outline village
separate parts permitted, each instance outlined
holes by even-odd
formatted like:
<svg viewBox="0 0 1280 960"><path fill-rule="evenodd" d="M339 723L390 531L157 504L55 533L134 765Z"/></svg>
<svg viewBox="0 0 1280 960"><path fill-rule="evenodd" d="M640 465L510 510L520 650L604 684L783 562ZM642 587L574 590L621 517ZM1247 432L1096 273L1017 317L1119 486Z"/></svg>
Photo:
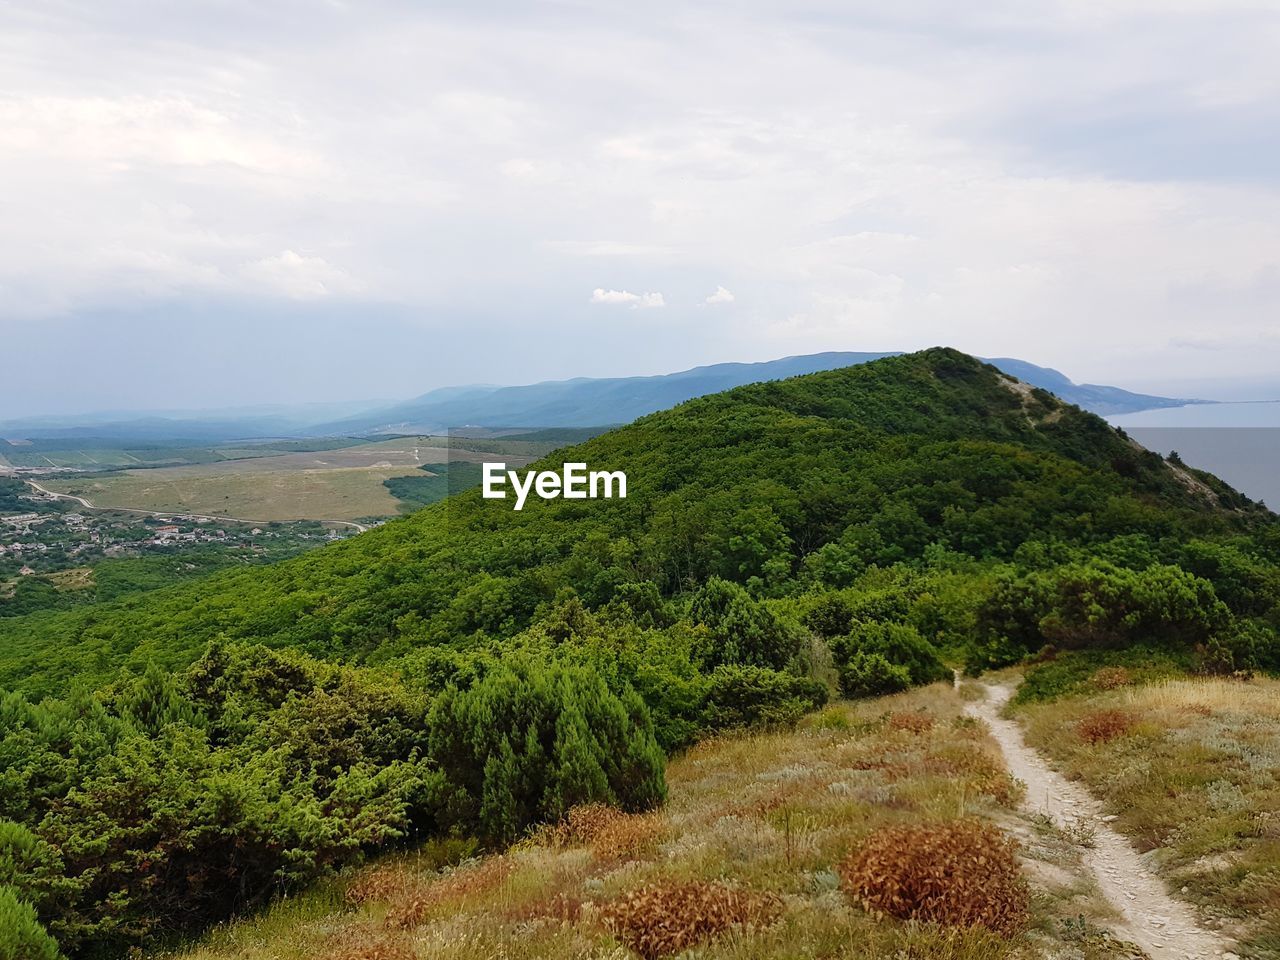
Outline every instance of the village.
<svg viewBox="0 0 1280 960"><path fill-rule="evenodd" d="M0 478L0 616L5 615L5 604L14 598L22 580L45 580L60 587L89 579L82 575L104 561L186 557L190 562L182 565L193 568L278 559L345 536L347 532L310 521L285 522L255 525L180 514L149 515L134 511L80 508L73 502L53 496L11 477Z"/></svg>

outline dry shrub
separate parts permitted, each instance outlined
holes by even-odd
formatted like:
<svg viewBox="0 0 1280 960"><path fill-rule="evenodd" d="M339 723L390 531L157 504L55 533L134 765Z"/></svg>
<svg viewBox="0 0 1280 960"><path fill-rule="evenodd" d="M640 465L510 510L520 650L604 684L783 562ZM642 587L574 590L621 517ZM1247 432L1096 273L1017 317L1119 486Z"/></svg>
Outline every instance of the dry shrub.
<svg viewBox="0 0 1280 960"><path fill-rule="evenodd" d="M421 877L404 867L380 866L362 872L346 887L345 898L350 905L358 906L371 902L384 902L402 898L411 891L419 889L422 884Z"/></svg>
<svg viewBox="0 0 1280 960"><path fill-rule="evenodd" d="M427 882L406 888L393 899L384 923L388 929L407 929L420 925L435 906L447 901L489 892L504 882L512 872L512 864L507 858L499 856L486 859L474 864L464 865L444 873Z"/></svg>
<svg viewBox="0 0 1280 960"><path fill-rule="evenodd" d="M1130 672L1123 667L1115 666L1101 667L1092 675L1091 682L1097 689L1107 691L1131 685L1133 681Z"/></svg>
<svg viewBox="0 0 1280 960"><path fill-rule="evenodd" d="M601 915L608 928L622 941L646 960L677 954L701 942L712 938L735 926L764 926L776 920L783 908L780 899L774 895L739 889L716 883L695 881L671 885L650 885L632 891L605 906Z"/></svg>
<svg viewBox="0 0 1280 960"><path fill-rule="evenodd" d="M664 831L663 821L657 814L628 814L603 804L592 804L573 807L562 822L545 830L538 839L551 846L590 845L598 861L609 861L633 858L654 846Z"/></svg>
<svg viewBox="0 0 1280 960"><path fill-rule="evenodd" d="M1090 744L1106 743L1129 732L1136 723L1132 715L1125 711L1117 709L1106 709L1091 712L1082 717L1077 723L1076 728L1081 739Z"/></svg>
<svg viewBox="0 0 1280 960"><path fill-rule="evenodd" d="M894 712L889 715L888 725L891 730L902 731L908 731L915 734L921 734L929 732L934 727L934 718L929 714L918 712Z"/></svg>
<svg viewBox="0 0 1280 960"><path fill-rule="evenodd" d="M874 833L838 867L844 891L856 902L873 913L961 928L983 927L1006 936L1015 933L1027 920L1028 888L1020 873L1015 844L993 826L978 820L962 820L916 826L884 828Z"/></svg>

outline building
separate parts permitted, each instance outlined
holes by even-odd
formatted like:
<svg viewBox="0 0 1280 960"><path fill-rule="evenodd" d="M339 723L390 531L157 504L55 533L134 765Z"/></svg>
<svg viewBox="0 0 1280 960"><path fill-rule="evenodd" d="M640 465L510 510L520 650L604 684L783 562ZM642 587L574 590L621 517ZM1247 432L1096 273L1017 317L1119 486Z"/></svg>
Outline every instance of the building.
<svg viewBox="0 0 1280 960"><path fill-rule="evenodd" d="M28 566L24 566L19 570L19 574L24 577L33 575L36 571Z"/></svg>
<svg viewBox="0 0 1280 960"><path fill-rule="evenodd" d="M180 532L180 528L176 525L163 525L155 528L155 536L157 540L166 540L176 538Z"/></svg>

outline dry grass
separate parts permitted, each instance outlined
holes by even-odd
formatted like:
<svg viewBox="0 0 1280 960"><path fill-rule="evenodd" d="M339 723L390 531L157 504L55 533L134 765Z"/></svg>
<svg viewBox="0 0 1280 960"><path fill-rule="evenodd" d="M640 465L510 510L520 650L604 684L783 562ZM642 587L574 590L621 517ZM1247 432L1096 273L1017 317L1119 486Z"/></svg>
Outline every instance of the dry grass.
<svg viewBox="0 0 1280 960"><path fill-rule="evenodd" d="M929 732L934 727L934 719L930 714L919 712L899 712L889 714L888 725L891 730L898 730L921 734Z"/></svg>
<svg viewBox="0 0 1280 960"><path fill-rule="evenodd" d="M1125 668L1121 666L1108 666L1097 669L1091 678L1091 683L1099 690L1111 690L1131 685L1133 681L1131 673Z"/></svg>
<svg viewBox="0 0 1280 960"><path fill-rule="evenodd" d="M850 897L868 910L902 919L919 920L962 929L977 926L1008 936L1023 928L1028 918L1028 890L1020 871L1015 845L990 823L970 819L939 823L884 828L871 835L839 868L843 887Z"/></svg>
<svg viewBox="0 0 1280 960"><path fill-rule="evenodd" d="M1203 922L1241 940L1250 956L1280 958L1280 814L1280 681L1207 678L1170 680L1143 686L1128 686L1020 709L1031 744L1052 757L1068 775L1083 780L1103 800L1117 827L1142 850L1153 851L1152 862L1184 896L1198 907ZM1110 736L1108 716L1123 716L1127 727L1123 736Z"/></svg>
<svg viewBox="0 0 1280 960"><path fill-rule="evenodd" d="M1106 709L1089 712L1076 722L1076 729L1081 739L1090 744L1106 743L1130 732L1136 724L1134 716L1127 711L1116 709Z"/></svg>
<svg viewBox="0 0 1280 960"><path fill-rule="evenodd" d="M1169 680L1126 690L1119 703L1141 714L1151 710L1189 709L1198 713L1213 712L1248 713L1257 716L1280 718L1280 685L1273 681L1258 679L1248 681L1223 678Z"/></svg>
<svg viewBox="0 0 1280 960"><path fill-rule="evenodd" d="M602 804L591 804L571 809L564 821L538 832L533 838L533 842L551 846L585 845L590 847L598 861L609 861L633 859L651 854L666 830L660 814L628 814Z"/></svg>
<svg viewBox="0 0 1280 960"><path fill-rule="evenodd" d="M388 898L390 905L383 924L389 929L407 929L421 925L436 907L470 897L486 894L503 884L511 875L514 864L506 857L496 856L458 867L426 880L415 882L411 879L394 888L394 893Z"/></svg>
<svg viewBox="0 0 1280 960"><path fill-rule="evenodd" d="M560 824L545 828L504 854L448 869L410 857L372 867L353 878L325 910L282 905L257 920L236 924L181 957L188 960L379 960L409 949L417 960L626 960L671 949L688 940L699 960L796 960L806 958L1017 960L1035 955L1041 940L1061 947L1060 924L1076 914L1099 915L1089 892L1077 878L1062 880L1079 854L1058 837L1042 838L1012 807L1018 788L1005 771L983 725L963 717L964 699L948 686L940 685L877 701L835 704L805 720L797 730L727 736L697 745L668 764L669 802L662 811L637 817L600 807L577 808ZM877 831L916 824L976 820L1015 830L1028 858L1044 859L1052 883L1038 883L1029 931L1008 938L981 927L965 930L874 915L842 895L836 867ZM1113 954L1087 953L1088 960Z"/></svg>
<svg viewBox="0 0 1280 960"><path fill-rule="evenodd" d="M739 889L718 883L695 881L686 883L649 885L627 892L604 908L602 918L606 926L645 960L674 955L736 927L766 926L776 920L782 909L781 900L775 895Z"/></svg>

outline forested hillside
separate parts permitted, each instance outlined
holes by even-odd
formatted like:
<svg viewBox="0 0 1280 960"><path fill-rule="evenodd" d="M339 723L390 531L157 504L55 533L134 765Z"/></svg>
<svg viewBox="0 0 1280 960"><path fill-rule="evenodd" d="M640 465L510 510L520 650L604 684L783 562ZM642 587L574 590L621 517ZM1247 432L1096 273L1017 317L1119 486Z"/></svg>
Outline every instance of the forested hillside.
<svg viewBox="0 0 1280 960"><path fill-rule="evenodd" d="M0 685L16 692L0 700L0 889L0 909L31 910L67 954L114 956L140 941L189 930L292 889L378 848L442 834L497 846L585 801L642 811L663 802L662 756L722 727L789 722L833 693L862 697L944 677L949 659L975 668L1016 662L1046 646L1095 650L1150 645L1199 669L1221 672L1280 667L1280 530L1275 517L1215 480L1145 451L1100 420L956 351L938 349L700 398L556 454L554 459L627 472L626 500L531 501L519 513L472 490L366 534L271 567L225 574L127 602L0 623Z"/></svg>

